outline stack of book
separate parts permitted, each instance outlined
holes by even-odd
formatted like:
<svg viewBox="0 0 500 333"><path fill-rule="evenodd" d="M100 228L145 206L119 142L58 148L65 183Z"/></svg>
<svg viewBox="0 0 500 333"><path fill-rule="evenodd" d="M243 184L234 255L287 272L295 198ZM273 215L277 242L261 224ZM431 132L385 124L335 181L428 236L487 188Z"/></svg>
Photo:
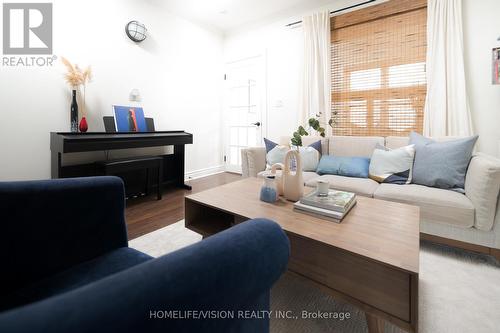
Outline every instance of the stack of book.
<svg viewBox="0 0 500 333"><path fill-rule="evenodd" d="M356 203L356 195L353 193L334 190L330 190L328 195L323 195L315 191L305 196L298 202L294 203L294 210L307 214L333 221L334 222L340 223L345 216Z"/></svg>

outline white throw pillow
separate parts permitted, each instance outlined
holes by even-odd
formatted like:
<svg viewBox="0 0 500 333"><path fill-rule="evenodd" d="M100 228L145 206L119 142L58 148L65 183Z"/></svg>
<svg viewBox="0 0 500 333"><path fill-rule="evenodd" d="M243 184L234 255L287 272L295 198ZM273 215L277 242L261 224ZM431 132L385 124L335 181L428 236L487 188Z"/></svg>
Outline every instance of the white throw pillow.
<svg viewBox="0 0 500 333"><path fill-rule="evenodd" d="M299 147L299 153L301 158L302 166L302 170L305 171L316 171L320 158L320 154L317 149L314 148L309 146L310 147Z"/></svg>
<svg viewBox="0 0 500 333"><path fill-rule="evenodd" d="M289 147L280 145L277 145L267 153L266 157L267 163L267 167L269 168L273 165L277 163L284 163L285 157L287 153L290 149Z"/></svg>
<svg viewBox="0 0 500 333"><path fill-rule="evenodd" d="M392 150L382 146L378 145L377 146L372 155L369 168L369 177L374 180L381 183L404 184L410 184L412 177L412 171L415 154L415 146L411 145Z"/></svg>

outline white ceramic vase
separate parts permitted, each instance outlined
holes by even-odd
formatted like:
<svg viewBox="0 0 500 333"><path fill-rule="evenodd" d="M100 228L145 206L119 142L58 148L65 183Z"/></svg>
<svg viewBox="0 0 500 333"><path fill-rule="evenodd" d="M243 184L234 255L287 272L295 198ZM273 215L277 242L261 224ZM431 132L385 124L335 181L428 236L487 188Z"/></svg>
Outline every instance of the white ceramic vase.
<svg viewBox="0 0 500 333"><path fill-rule="evenodd" d="M300 155L298 151L294 150L291 150L285 155L284 168L282 177L283 181L283 188L284 196L287 200L292 201L299 201L303 195L304 189L304 185L302 171L302 163ZM296 171L292 172L290 168L290 163L292 158L295 158L296 162Z"/></svg>
<svg viewBox="0 0 500 333"><path fill-rule="evenodd" d="M284 169L284 165L281 163L277 163L271 166L271 175L275 176L278 193L278 195L282 196L284 192L283 189L283 179L282 174L278 174L277 171L278 170L282 170Z"/></svg>

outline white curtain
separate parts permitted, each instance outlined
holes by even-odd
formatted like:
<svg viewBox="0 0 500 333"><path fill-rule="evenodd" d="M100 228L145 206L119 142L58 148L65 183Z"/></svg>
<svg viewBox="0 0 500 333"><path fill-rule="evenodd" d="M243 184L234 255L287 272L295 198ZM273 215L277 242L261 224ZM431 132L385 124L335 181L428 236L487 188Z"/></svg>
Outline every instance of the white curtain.
<svg viewBox="0 0 500 333"><path fill-rule="evenodd" d="M424 134L428 136L469 136L473 134L473 130L466 89L462 21L462 0L428 0L427 39L427 94L424 115Z"/></svg>
<svg viewBox="0 0 500 333"><path fill-rule="evenodd" d="M302 24L304 35L304 59L302 79L301 100L301 113L299 119L300 125L307 125L307 120L316 115L320 115L320 124L328 130L329 126L326 126L330 118L331 108L331 93L330 88L331 84L330 61L330 15L328 11L317 13L303 18Z"/></svg>

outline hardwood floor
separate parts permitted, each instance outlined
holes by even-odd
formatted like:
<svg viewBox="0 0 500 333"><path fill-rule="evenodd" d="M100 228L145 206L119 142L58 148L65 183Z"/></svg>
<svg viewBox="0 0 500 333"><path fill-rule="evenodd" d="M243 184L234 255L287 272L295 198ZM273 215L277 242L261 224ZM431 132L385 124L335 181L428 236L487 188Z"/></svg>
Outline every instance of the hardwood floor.
<svg viewBox="0 0 500 333"><path fill-rule="evenodd" d="M163 192L162 200L156 200L156 195L150 195L147 197L127 200L125 213L127 224L129 240L132 239L174 223L184 218L184 196L190 194L203 191L218 186L242 179L241 175L230 173L222 173L197 179L188 182L192 187L192 191L175 188L166 187Z"/></svg>

